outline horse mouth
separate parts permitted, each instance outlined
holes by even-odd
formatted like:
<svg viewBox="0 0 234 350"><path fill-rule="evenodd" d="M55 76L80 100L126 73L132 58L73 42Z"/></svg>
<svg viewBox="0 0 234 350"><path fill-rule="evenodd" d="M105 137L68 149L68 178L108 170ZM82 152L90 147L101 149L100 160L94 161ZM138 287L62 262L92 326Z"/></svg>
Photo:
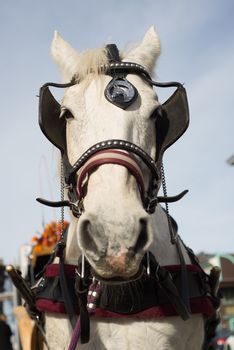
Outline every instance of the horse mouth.
<svg viewBox="0 0 234 350"><path fill-rule="evenodd" d="M143 275L145 273L145 269L143 265L141 263L138 270L136 273L116 275L112 273L102 273L104 272L99 273L93 269L92 270L92 274L95 279L106 284L112 284L110 285L117 284L122 284L136 281L140 279Z"/></svg>

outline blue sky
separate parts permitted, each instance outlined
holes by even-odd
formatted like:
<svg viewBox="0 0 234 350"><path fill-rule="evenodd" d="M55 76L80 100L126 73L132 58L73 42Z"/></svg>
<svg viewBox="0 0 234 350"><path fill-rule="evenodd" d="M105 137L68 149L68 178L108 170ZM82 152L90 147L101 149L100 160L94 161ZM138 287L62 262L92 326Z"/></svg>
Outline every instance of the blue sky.
<svg viewBox="0 0 234 350"><path fill-rule="evenodd" d="M58 30L66 40L79 50L102 46L113 41L121 48L140 41L148 28L153 24L161 37L162 53L157 66L156 75L159 81L177 80L184 83L188 94L191 120L189 130L176 144L167 151L164 159L169 194L173 195L186 188L190 190L189 194L181 201L170 206L170 211L179 224L180 233L185 242L196 251L220 252L234 252L233 228L234 224L234 167L229 166L225 160L234 153L233 83L234 75L234 2L230 0L163 0L131 0L125 1L103 0L69 1L53 0L48 1L11 0L0 3L0 29L1 53L0 57L1 135L0 141L1 163L1 233L0 256L7 262L16 261L20 245L29 242L31 237L42 230L42 220L49 221L59 217L58 211L41 207L34 199L38 196L55 199L59 198L59 187L56 173L57 169L56 152L43 136L37 124L38 94L39 87L46 81L60 81L57 68L50 58L49 51L54 30Z"/></svg>

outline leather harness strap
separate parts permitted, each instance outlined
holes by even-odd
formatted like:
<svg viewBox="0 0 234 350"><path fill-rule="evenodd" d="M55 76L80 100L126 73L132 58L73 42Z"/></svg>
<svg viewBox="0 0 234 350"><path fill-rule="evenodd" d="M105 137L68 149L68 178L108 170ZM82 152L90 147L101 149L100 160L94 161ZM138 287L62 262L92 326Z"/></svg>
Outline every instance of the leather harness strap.
<svg viewBox="0 0 234 350"><path fill-rule="evenodd" d="M78 173L77 189L78 201L85 197L84 188L85 184L88 177L93 171L95 171L98 166L106 164L116 164L121 165L127 168L135 177L137 181L139 188L142 200L145 201L145 195L144 178L141 170L135 158L131 155L129 153L118 150L112 149L104 150L100 151L89 158L86 162L80 169Z"/></svg>
<svg viewBox="0 0 234 350"><path fill-rule="evenodd" d="M168 304L174 305L174 312L170 311L171 315L181 315L182 319L186 319L186 313L178 295L178 290L180 290L181 280L181 266L179 265L162 267L158 265L152 266L152 258L151 261L151 276L144 274L138 281L115 284L111 284L111 281L107 282L103 281L100 282L102 287L99 299L97 303L97 310L96 315L101 315L106 318L110 313L114 313L117 317L136 317L139 315L149 314L149 309L153 308L160 308L162 314L168 315ZM59 277L60 269L58 264L52 264L47 267L44 277L44 283L36 292L36 304L38 309L42 311L46 311L66 313L66 308L64 304L61 281L55 286L53 282L55 278ZM192 312L203 312L207 316L212 314L214 310L210 303L209 305L210 290L208 278L201 268L194 264L186 266L188 273L189 299L193 308ZM70 297L75 313L79 315L79 306L77 300L76 293L80 299L80 295L88 294L89 285L92 281L92 276L86 279L87 283L83 286L81 280L75 271L77 267L65 264L64 266L68 284ZM200 308L193 303L200 298L204 298ZM131 294L131 289L137 291L140 287L143 294L139 295L136 293ZM159 312L155 309L151 314L151 317L155 317L153 312ZM118 293L121 287L122 294ZM203 308L206 302L206 309Z"/></svg>
<svg viewBox="0 0 234 350"><path fill-rule="evenodd" d="M74 329L75 326L77 317L75 313L74 308L72 304L71 295L68 286L67 278L65 270L65 251L67 238L68 230L64 232L63 231L61 237L57 245L56 254L57 257L59 257L59 277L61 289L62 296L64 301L64 305L71 324ZM58 282L54 285L57 286Z"/></svg>

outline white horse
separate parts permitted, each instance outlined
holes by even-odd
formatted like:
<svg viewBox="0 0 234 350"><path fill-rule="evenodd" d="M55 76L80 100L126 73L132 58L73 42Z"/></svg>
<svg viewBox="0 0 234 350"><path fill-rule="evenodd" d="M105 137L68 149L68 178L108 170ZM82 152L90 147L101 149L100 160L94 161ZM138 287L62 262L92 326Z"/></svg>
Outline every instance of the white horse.
<svg viewBox="0 0 234 350"><path fill-rule="evenodd" d="M149 214L143 207L142 198L136 178L126 167L118 164L108 163L98 167L84 179L83 213L79 219L71 215L71 223L68 232L65 263L76 265L79 256L83 253L97 276L110 281L116 278L128 280L137 274L143 257L149 251L154 255L160 266L177 265L181 263L175 244L171 244L168 216L158 203L154 214ZM127 80L138 90L138 95L132 104L125 108L120 108L104 97L104 91L112 79L110 75L104 74L101 68L108 64L108 54L105 48L80 53L73 49L56 31L52 45L52 55L59 67L66 82L76 77L79 82L67 88L62 99L61 110L61 117L66 119L67 154L70 164L74 164L81 155L94 144L110 139L121 139L137 145L154 159L156 154L155 121L151 114L159 105L158 99L151 85L137 74L127 74ZM100 317L90 317L90 341L86 344L78 343L77 348L81 350L96 349L127 349L198 350L202 348L204 333L204 316L198 312L185 321L178 315L140 319L134 316L122 318ZM160 51L159 39L153 27L148 30L140 44L127 53L120 54L121 62L130 62L142 65L151 76ZM46 337L52 350L67 349L72 335L72 328L67 316L47 312L45 324ZM145 188L147 188L150 180L150 170L139 158L138 163ZM185 264L191 264L190 258L185 248L181 245Z"/></svg>

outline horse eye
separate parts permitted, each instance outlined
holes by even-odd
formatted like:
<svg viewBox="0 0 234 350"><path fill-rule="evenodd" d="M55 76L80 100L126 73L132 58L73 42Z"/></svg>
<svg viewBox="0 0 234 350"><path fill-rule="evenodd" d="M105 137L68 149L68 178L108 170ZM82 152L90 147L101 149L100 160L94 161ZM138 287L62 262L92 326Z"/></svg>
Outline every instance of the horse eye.
<svg viewBox="0 0 234 350"><path fill-rule="evenodd" d="M61 118L65 118L66 120L73 119L74 117L70 110L65 108L61 108L60 117Z"/></svg>

